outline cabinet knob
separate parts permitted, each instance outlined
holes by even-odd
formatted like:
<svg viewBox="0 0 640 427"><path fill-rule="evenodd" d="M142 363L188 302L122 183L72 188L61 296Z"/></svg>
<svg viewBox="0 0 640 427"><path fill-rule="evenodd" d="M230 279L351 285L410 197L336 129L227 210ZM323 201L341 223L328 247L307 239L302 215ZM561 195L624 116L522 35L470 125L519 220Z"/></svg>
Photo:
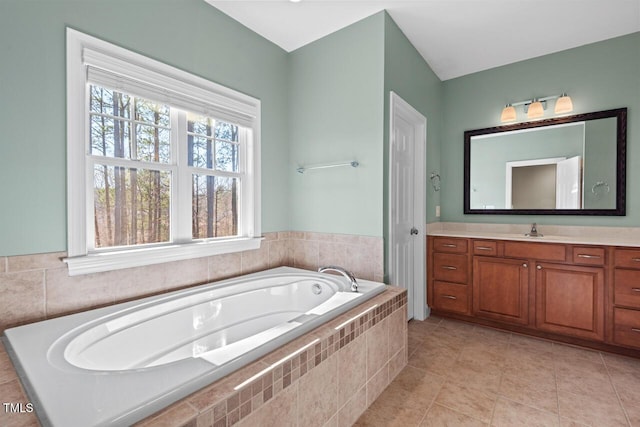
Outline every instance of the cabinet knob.
<svg viewBox="0 0 640 427"><path fill-rule="evenodd" d="M528 264L527 263L523 263L522 266L523 268L527 268L528 266Z"/></svg>
<svg viewBox="0 0 640 427"><path fill-rule="evenodd" d="M542 270L542 266L541 265L537 265L536 267L538 270Z"/></svg>

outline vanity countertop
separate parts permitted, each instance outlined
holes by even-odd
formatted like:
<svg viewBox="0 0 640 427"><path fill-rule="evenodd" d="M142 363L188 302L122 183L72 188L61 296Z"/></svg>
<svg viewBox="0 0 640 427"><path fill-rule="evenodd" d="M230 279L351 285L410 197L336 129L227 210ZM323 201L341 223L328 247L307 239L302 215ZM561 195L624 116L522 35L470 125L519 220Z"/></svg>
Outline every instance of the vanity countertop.
<svg viewBox="0 0 640 427"><path fill-rule="evenodd" d="M640 247L640 228L604 227L551 226L538 225L538 231L543 237L529 237L525 235L531 225L518 224L518 225L458 223L433 223L427 225L427 235L466 238L520 241L544 243L556 243L636 247Z"/></svg>

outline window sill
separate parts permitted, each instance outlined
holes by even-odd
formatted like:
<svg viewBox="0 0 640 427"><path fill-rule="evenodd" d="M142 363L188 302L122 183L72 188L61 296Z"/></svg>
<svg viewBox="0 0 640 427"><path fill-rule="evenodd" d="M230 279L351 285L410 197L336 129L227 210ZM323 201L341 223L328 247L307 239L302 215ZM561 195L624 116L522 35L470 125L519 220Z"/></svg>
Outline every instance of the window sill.
<svg viewBox="0 0 640 427"><path fill-rule="evenodd" d="M235 239L211 242L201 242L140 249L131 249L113 252L94 253L84 256L73 257L64 259L68 266L70 276L101 272L136 267L208 256L259 249L262 238L239 238Z"/></svg>

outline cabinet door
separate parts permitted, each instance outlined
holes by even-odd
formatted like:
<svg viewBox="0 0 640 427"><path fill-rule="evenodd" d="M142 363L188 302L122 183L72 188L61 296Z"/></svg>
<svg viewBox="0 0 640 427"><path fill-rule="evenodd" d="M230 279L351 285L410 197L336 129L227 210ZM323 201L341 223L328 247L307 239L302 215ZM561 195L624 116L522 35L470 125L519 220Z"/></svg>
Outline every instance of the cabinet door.
<svg viewBox="0 0 640 427"><path fill-rule="evenodd" d="M585 267L547 263L537 263L536 268L536 325L539 329L588 339L603 340L604 336L604 268Z"/></svg>
<svg viewBox="0 0 640 427"><path fill-rule="evenodd" d="M528 324L529 320L528 310L529 274L526 260L481 257L475 256L474 260L473 275L473 311L476 316L518 324Z"/></svg>

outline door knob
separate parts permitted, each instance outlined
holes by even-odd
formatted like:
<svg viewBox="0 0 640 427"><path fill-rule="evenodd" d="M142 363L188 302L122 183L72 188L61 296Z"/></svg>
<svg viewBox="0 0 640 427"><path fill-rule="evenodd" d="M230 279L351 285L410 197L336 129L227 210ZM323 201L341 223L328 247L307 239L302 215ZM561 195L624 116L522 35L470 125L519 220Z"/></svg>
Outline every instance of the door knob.
<svg viewBox="0 0 640 427"><path fill-rule="evenodd" d="M412 227L410 231L410 234L413 235L418 235L419 233L418 229L414 227Z"/></svg>

